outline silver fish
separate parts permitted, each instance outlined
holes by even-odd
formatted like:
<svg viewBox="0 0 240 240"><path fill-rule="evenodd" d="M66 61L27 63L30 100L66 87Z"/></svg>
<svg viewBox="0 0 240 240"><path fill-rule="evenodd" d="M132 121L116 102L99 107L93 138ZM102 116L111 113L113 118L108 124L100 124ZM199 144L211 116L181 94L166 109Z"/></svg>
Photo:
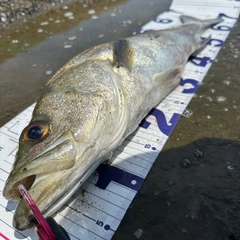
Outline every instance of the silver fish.
<svg viewBox="0 0 240 240"><path fill-rule="evenodd" d="M201 21L187 16L182 16L183 25L173 29L148 32L94 47L82 53L71 60L55 74L47 84L34 110L30 123L23 131L19 140L19 147L13 168L6 182L3 192L4 198L15 201L20 201L14 214L13 225L17 230L23 230L31 227L33 216L25 201L21 199L17 186L22 183L28 190L31 196L45 216L52 215L69 199L76 190L93 172L117 146L121 145L124 139L136 129L141 121L151 109L164 99L179 83L181 74L190 55L205 45L208 40L201 40L200 35L209 27L222 21L218 19L214 19Z"/></svg>

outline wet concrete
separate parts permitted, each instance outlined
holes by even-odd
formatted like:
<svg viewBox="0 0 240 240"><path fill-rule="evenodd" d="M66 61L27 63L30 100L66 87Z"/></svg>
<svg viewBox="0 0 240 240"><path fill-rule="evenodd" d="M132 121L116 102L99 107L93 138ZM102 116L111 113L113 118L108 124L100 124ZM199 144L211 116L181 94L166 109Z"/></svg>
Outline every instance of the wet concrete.
<svg viewBox="0 0 240 240"><path fill-rule="evenodd" d="M188 107L194 113L188 118L182 117L151 170L146 180L131 205L113 239L117 240L126 239L137 239L133 233L139 229L143 231L140 239L211 239L240 239L240 182L240 156L239 143L240 101L239 97L240 83L239 73L240 65L239 55L240 49L240 30L238 21L212 67ZM54 72L62 66L67 60L88 47L117 38L129 35L145 23L152 19L161 12L168 9L170 2L161 0L149 1L93 1L88 5L78 4L44 14L35 18L29 22L6 29L1 33L0 44L0 74L0 126L38 99L46 82Z"/></svg>
<svg viewBox="0 0 240 240"><path fill-rule="evenodd" d="M58 8L65 5L69 5L73 3L78 2L86 3L89 1L87 0L34 0L1 0L0 3L0 29L2 29L6 28L10 25L15 24L17 24L28 21L31 18L33 18L37 16Z"/></svg>

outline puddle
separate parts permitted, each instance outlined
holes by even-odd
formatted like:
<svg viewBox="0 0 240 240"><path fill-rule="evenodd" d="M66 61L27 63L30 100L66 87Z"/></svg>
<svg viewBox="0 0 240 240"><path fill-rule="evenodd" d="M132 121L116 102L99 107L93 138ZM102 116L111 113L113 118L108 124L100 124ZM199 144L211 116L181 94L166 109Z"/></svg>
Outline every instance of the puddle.
<svg viewBox="0 0 240 240"><path fill-rule="evenodd" d="M160 13L168 9L170 2L166 0L162 1L156 0L149 2L145 1L133 0L129 1L125 0L114 1L106 0L100 1L89 1L89 4L76 3L70 6L51 11L21 24L9 27L0 33L0 70L1 74L0 83L0 127L18 113L23 110L37 100L48 79L62 66L73 57L84 50L92 46L126 36L132 33L142 25L155 17Z"/></svg>

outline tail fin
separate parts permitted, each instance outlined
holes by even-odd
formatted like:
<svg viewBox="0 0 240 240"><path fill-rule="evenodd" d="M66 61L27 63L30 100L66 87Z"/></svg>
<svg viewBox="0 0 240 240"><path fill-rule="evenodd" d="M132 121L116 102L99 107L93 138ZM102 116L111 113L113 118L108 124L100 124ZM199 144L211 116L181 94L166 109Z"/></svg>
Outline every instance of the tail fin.
<svg viewBox="0 0 240 240"><path fill-rule="evenodd" d="M183 14L180 18L182 22L182 23L187 25L190 24L194 24L194 23L199 26L198 30L196 32L195 39L198 44L197 50L194 54L194 55L201 51L205 46L208 41L212 37L210 36L204 40L201 39L201 36L204 31L210 27L223 21L223 19L218 18L214 19L210 19L204 20L196 19L196 18L184 15Z"/></svg>
<svg viewBox="0 0 240 240"><path fill-rule="evenodd" d="M204 30L205 30L210 27L223 21L223 19L217 18L214 19L200 20L190 16L189 16L184 15L180 16L180 18L183 24L194 23L200 23L204 26Z"/></svg>

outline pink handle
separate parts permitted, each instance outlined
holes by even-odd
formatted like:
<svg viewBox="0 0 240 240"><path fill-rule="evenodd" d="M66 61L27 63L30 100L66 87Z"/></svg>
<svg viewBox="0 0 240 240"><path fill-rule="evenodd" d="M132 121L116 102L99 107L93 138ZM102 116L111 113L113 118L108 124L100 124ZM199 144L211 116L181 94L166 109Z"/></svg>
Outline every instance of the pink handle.
<svg viewBox="0 0 240 240"><path fill-rule="evenodd" d="M31 209L40 226L38 230L39 230L40 234L39 235L47 235L48 237L48 239L44 238L44 240L57 240L57 238L53 232L52 231L50 227L40 211L32 199L28 192L22 184L21 183L18 187L19 190L21 194L26 201L29 206ZM45 234L43 233L41 233L43 229L44 233L45 232ZM36 227L38 228L37 225Z"/></svg>

